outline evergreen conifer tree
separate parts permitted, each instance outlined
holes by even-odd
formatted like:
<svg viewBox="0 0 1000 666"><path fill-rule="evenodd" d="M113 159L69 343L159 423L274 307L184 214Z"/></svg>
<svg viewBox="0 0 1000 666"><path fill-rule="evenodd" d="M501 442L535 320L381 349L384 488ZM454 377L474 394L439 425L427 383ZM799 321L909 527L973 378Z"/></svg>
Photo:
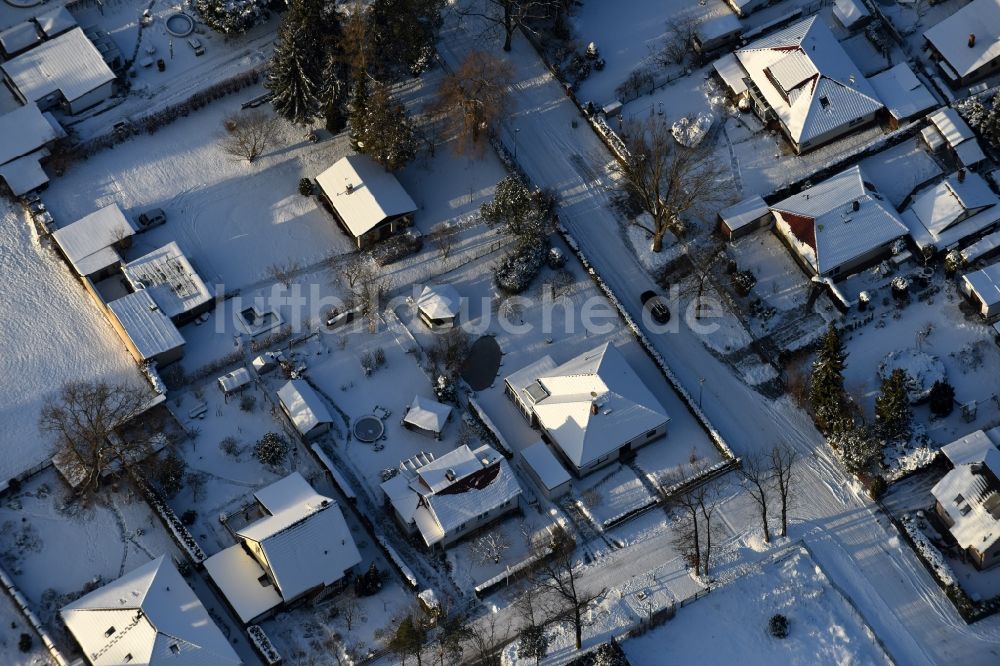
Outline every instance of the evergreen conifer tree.
<svg viewBox="0 0 1000 666"><path fill-rule="evenodd" d="M402 105L393 98L387 85L377 84L368 99L362 127L356 131L352 123L352 139L357 145L357 150L367 155L386 169L392 171L400 169L415 157L416 147L412 128Z"/></svg>
<svg viewBox="0 0 1000 666"><path fill-rule="evenodd" d="M358 152L364 152L364 143L367 133L367 124L369 97L369 86L367 74L359 73L354 79L351 94L349 119L350 127L350 142L352 149Z"/></svg>
<svg viewBox="0 0 1000 666"><path fill-rule="evenodd" d="M272 92L272 104L277 114L295 124L304 125L311 122L321 107L319 95L321 80L316 68L310 64L310 55L303 46L309 42L304 37L306 31L296 23L289 20L293 17L289 14L281 25L278 42L275 46L266 81L264 86Z"/></svg>
<svg viewBox="0 0 1000 666"><path fill-rule="evenodd" d="M881 382L880 393L875 402L875 412L876 424L881 434L888 439L902 439L908 437L910 433L911 412L907 388L907 376L904 370L898 368L893 370L891 374Z"/></svg>
<svg viewBox="0 0 1000 666"><path fill-rule="evenodd" d="M822 341L813 364L810 386L810 399L818 425L822 430L829 430L837 419L842 416L844 401L844 385L843 372L846 366L847 354L844 349L843 344L835 327L831 324Z"/></svg>

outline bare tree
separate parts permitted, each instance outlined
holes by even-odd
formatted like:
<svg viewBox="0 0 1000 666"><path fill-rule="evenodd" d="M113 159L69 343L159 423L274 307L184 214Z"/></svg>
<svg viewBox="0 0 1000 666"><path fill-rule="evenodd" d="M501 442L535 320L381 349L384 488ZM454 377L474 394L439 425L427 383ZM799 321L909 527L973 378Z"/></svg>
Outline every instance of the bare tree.
<svg viewBox="0 0 1000 666"><path fill-rule="evenodd" d="M99 382L70 382L63 385L58 392L46 399L40 412L39 430L53 437L55 448L54 455L68 478L79 481L73 484L80 495L89 495L98 489L102 475L115 470L129 471L154 451L154 441L163 431L154 420L144 424L135 424L136 418L145 412L149 404L149 395L145 389L121 384ZM127 424L133 427L123 428Z"/></svg>
<svg viewBox="0 0 1000 666"><path fill-rule="evenodd" d="M454 378L459 374L468 356L471 346L468 334L459 327L454 327L436 336L434 343L427 351L427 358L434 367L434 375L443 373Z"/></svg>
<svg viewBox="0 0 1000 666"><path fill-rule="evenodd" d="M272 141L279 127L278 117L257 111L239 113L229 116L224 122L225 132L221 139L221 145L224 151L234 156L252 163L265 151Z"/></svg>
<svg viewBox="0 0 1000 666"><path fill-rule="evenodd" d="M544 541L535 547L543 550L537 554L545 556L538 566L534 581L538 587L554 595L556 600L555 619L570 621L574 627L576 650L582 648L583 612L591 602L605 594L605 589L595 592L583 585L576 567L576 561L574 555L575 543L563 530L557 530L550 541Z"/></svg>
<svg viewBox="0 0 1000 666"><path fill-rule="evenodd" d="M369 332L375 332L378 328L378 321L382 300L393 287L393 282L391 278L374 268L370 263L366 263L364 272L355 284L353 291L355 302L360 306L361 312L368 324Z"/></svg>
<svg viewBox="0 0 1000 666"><path fill-rule="evenodd" d="M725 168L705 141L692 148L680 145L673 138L670 127L661 116L652 116L642 121L631 121L625 126L623 139L628 155L613 168L623 179L626 191L651 218L648 223L637 219L633 223L650 235L652 251L662 251L663 237L669 230L679 237L684 237L686 229L683 216L704 214L715 209L717 204L725 198L726 192L719 182L725 172Z"/></svg>
<svg viewBox="0 0 1000 666"><path fill-rule="evenodd" d="M347 630L351 632L354 621L360 617L360 607L354 599L348 599L340 608L340 615L344 620Z"/></svg>
<svg viewBox="0 0 1000 666"><path fill-rule="evenodd" d="M760 515L765 542L770 544L770 532L768 522L768 509L769 491L772 480L772 469L764 465L760 457L756 455L750 455L743 458L741 472L743 477L744 485L757 505Z"/></svg>
<svg viewBox="0 0 1000 666"><path fill-rule="evenodd" d="M657 58L658 63L662 66L682 65L690 59L694 53L692 46L695 33L696 22L690 17L681 17L667 22L667 28Z"/></svg>
<svg viewBox="0 0 1000 666"><path fill-rule="evenodd" d="M708 575L715 526L712 521L717 505L717 493L713 486L703 482L690 480L705 471L705 464L693 461L686 471L680 470L665 477L666 484L661 483L660 490L667 500L667 506L679 511L685 519L685 524L678 530L675 542L677 546L687 557L697 574Z"/></svg>
<svg viewBox="0 0 1000 666"><path fill-rule="evenodd" d="M494 613L488 613L476 622L474 626L470 626L468 638L474 657L472 661L480 666L501 666L501 658L498 652L499 648L507 642L510 631L510 624L509 620L501 626L498 615Z"/></svg>
<svg viewBox="0 0 1000 666"><path fill-rule="evenodd" d="M293 279L295 274L299 269L299 263L295 260L291 260L285 263L275 263L270 265L267 269L269 276L286 287L290 285Z"/></svg>
<svg viewBox="0 0 1000 666"><path fill-rule="evenodd" d="M437 108L444 117L452 133L458 137L458 150L464 151L478 145L483 135L496 120L504 116L508 106L509 88L513 78L513 69L509 63L483 51L472 51L455 71L446 75L438 91Z"/></svg>
<svg viewBox="0 0 1000 666"><path fill-rule="evenodd" d="M330 259L330 268L334 271L337 281L345 285L353 291L359 281L371 271L369 264L369 256L358 252L353 252L348 254L335 256Z"/></svg>
<svg viewBox="0 0 1000 666"><path fill-rule="evenodd" d="M677 530L675 544L693 567L696 573L700 572L702 561L699 513L699 498L698 494L682 487L681 492L676 492L667 497L668 505L681 513L684 517L686 523ZM668 476L668 486L683 482L683 474ZM661 492L665 489L661 486Z"/></svg>
<svg viewBox="0 0 1000 666"><path fill-rule="evenodd" d="M773 448L771 454L771 470L779 495L781 506L780 512L781 516L781 536L787 536L787 513L794 496L795 477L793 471L798 455L796 451L787 445L781 444Z"/></svg>
<svg viewBox="0 0 1000 666"><path fill-rule="evenodd" d="M538 23L551 17L558 7L558 3L553 0L477 0L457 10L458 15L479 18L487 24L487 32L502 31L504 38L503 51L511 51L513 33L519 28L533 35L537 34L535 27Z"/></svg>
<svg viewBox="0 0 1000 666"><path fill-rule="evenodd" d="M516 648L517 657L521 659L534 659L536 665L545 657L549 646L549 639L545 631L546 619L541 615L542 609L538 599L540 588L529 585L522 592L515 603L516 608L521 618L521 626Z"/></svg>
<svg viewBox="0 0 1000 666"><path fill-rule="evenodd" d="M714 514L719 505L718 498L713 486L704 483L699 489L697 495L698 499L699 511L703 520L703 532L705 541L702 556L702 574L708 576L710 569L713 540L717 530L717 526L713 521Z"/></svg>
<svg viewBox="0 0 1000 666"><path fill-rule="evenodd" d="M467 623L467 618L461 613L442 613L443 618L439 620L438 630L433 639L433 646L439 666L445 666L446 661L455 664L460 663L463 651L463 643L469 640L473 634Z"/></svg>
<svg viewBox="0 0 1000 666"><path fill-rule="evenodd" d="M476 557L477 562L482 565L491 563L498 564L501 562L506 552L510 547L510 542L505 533L495 530L480 535L472 544L471 548Z"/></svg>
<svg viewBox="0 0 1000 666"><path fill-rule="evenodd" d="M450 255L457 242L459 234L459 229L454 225L446 223L442 223L433 229L430 235L430 239L433 244L438 250L442 260L446 260Z"/></svg>

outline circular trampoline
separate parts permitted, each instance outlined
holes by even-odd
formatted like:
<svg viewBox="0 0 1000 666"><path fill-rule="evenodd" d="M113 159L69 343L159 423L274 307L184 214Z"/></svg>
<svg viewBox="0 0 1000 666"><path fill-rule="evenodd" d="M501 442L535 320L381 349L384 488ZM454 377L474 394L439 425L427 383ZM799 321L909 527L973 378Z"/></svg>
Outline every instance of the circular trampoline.
<svg viewBox="0 0 1000 666"><path fill-rule="evenodd" d="M165 21L165 27L168 33L175 37L186 37L191 34L194 30L195 25L192 17L184 13L179 12L168 16Z"/></svg>
<svg viewBox="0 0 1000 666"><path fill-rule="evenodd" d="M384 432L384 425L382 421L374 415L368 415L360 417L356 420L353 426L354 437L361 442L371 443L381 438Z"/></svg>

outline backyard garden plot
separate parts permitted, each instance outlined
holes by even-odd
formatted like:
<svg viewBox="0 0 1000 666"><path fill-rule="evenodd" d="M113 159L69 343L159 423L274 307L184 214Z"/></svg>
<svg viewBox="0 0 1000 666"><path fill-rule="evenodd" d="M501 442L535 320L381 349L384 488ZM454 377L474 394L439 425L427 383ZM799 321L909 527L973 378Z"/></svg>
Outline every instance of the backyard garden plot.
<svg viewBox="0 0 1000 666"><path fill-rule="evenodd" d="M657 498L630 467L615 465L595 472L585 479L578 482L575 489L586 513L598 526L604 526L614 519L654 502Z"/></svg>
<svg viewBox="0 0 1000 666"><path fill-rule="evenodd" d="M530 507L524 507L524 515L514 514L449 547L446 552L449 574L459 589L471 592L476 586L508 572L533 556L532 545L547 537L552 521Z"/></svg>
<svg viewBox="0 0 1000 666"><path fill-rule="evenodd" d="M271 267L303 267L351 249L351 243L315 198L302 196L296 191L301 177L312 177L349 152L345 136L314 145L301 136L301 131L281 121L278 135L271 148L251 165L228 154L220 146L223 119L239 109L238 101L222 100L151 135L142 135L73 166L47 190L44 199L58 225L65 225L109 203L117 203L132 220L148 208L161 207L167 214L167 223L135 237L131 253L135 257L175 240L209 285L220 285L228 291L271 278Z"/></svg>
<svg viewBox="0 0 1000 666"><path fill-rule="evenodd" d="M707 596L679 610L672 620L642 636L623 642L623 648L631 663L724 663L736 661L747 664L805 664L827 663L850 664L892 664L867 625L846 599L832 586L829 580L804 550L797 550L789 557L770 564L728 585L716 588ZM787 638L775 638L768 630L769 619L777 613L788 618Z"/></svg>
<svg viewBox="0 0 1000 666"><path fill-rule="evenodd" d="M0 422L3 426L0 442L0 483L46 461L51 454L49 441L37 430L38 416L45 397L68 381L95 380L144 383L130 357L110 326L55 253L41 247L32 233L30 222L5 200L0 199L0 272L5 278L0 286L0 302L4 303L3 315L0 319L0 336L7 350L0 359Z"/></svg>

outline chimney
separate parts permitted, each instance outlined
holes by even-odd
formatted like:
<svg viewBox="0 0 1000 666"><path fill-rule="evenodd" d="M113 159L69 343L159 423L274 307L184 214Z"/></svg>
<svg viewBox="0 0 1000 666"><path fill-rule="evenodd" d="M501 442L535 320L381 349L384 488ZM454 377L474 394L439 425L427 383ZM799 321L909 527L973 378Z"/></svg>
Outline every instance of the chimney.
<svg viewBox="0 0 1000 666"><path fill-rule="evenodd" d="M346 192L349 194L353 192L354 186L352 183L348 182L346 186Z"/></svg>
<svg viewBox="0 0 1000 666"><path fill-rule="evenodd" d="M447 479L448 480L453 482L456 478L456 475L453 469L447 469L445 475Z"/></svg>
<svg viewBox="0 0 1000 666"><path fill-rule="evenodd" d="M968 39L968 46L969 48L973 48L975 47L976 39L975 33L970 33Z"/></svg>
<svg viewBox="0 0 1000 666"><path fill-rule="evenodd" d="M599 410L599 408L597 402L595 401L596 402L592 402L591 409L592 416L593 415L597 415Z"/></svg>
<svg viewBox="0 0 1000 666"><path fill-rule="evenodd" d="M852 203L852 207L853 211L857 212L860 208L860 201L855 199Z"/></svg>
<svg viewBox="0 0 1000 666"><path fill-rule="evenodd" d="M965 182L964 181L966 176L966 172L964 168L962 168L958 170L957 175L957 179L959 183Z"/></svg>

